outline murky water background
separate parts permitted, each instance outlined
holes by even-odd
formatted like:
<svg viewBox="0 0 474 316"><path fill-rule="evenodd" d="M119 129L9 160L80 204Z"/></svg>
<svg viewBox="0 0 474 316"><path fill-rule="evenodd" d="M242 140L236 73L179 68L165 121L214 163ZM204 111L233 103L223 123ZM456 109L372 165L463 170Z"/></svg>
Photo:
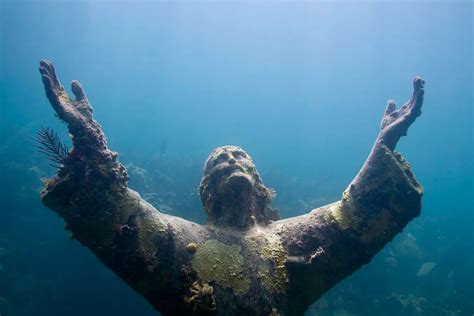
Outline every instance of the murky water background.
<svg viewBox="0 0 474 316"><path fill-rule="evenodd" d="M473 71L472 1L452 1L295 3L267 2L218 2L165 3L10 1L0 1L0 186L0 315L156 315L151 307L75 241L69 240L60 218L39 203L40 178L54 174L44 157L34 150L30 137L42 126L54 127L67 140L66 128L55 118L46 98L37 68L40 58L52 59L64 84L75 78L82 82L110 144L130 170L131 186L163 211L201 222L205 218L196 191L207 154L215 147L228 144L240 145L252 155L266 184L277 191L276 205L284 217L298 215L337 199L363 163L376 136L387 98L394 98L400 106L410 96L412 76L421 75L427 80L424 113L397 147L410 162L425 191L422 215L415 220L368 265L362 268L323 297L308 311L308 315L470 315L474 314L473 187L472 75Z"/></svg>

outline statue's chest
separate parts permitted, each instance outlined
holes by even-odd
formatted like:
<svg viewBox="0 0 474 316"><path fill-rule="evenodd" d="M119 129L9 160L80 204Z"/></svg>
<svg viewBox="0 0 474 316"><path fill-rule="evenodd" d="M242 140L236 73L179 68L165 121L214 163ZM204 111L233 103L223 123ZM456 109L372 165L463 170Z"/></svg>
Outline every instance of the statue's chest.
<svg viewBox="0 0 474 316"><path fill-rule="evenodd" d="M248 255L247 266L254 278L256 284L260 286L262 290L267 292L271 295L278 295L286 292L288 280L288 275L286 267L287 253L280 241L279 237L275 234L257 231L253 233L245 236L244 239L245 251Z"/></svg>
<svg viewBox="0 0 474 316"><path fill-rule="evenodd" d="M285 296L288 282L288 273L285 265L287 254L277 235L256 230L246 234L216 234L214 239L209 239L199 244L190 264L197 273L200 281L212 287L218 310L222 311L222 307L233 311L225 314L231 315L237 312L251 314L265 314L278 307Z"/></svg>

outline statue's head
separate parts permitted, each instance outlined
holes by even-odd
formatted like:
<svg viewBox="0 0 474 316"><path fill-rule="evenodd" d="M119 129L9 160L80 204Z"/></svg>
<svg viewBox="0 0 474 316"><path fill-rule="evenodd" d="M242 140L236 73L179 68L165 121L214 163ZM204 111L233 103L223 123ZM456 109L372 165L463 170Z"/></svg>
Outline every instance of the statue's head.
<svg viewBox="0 0 474 316"><path fill-rule="evenodd" d="M257 223L261 225L267 224L272 220L278 219L278 212L268 206L273 199L273 192L264 185L250 156L238 146L224 146L216 149L211 153L207 160L205 165L204 174L199 187L199 191L203 205L208 216L208 222L220 226L230 226L238 228L245 228Z"/></svg>

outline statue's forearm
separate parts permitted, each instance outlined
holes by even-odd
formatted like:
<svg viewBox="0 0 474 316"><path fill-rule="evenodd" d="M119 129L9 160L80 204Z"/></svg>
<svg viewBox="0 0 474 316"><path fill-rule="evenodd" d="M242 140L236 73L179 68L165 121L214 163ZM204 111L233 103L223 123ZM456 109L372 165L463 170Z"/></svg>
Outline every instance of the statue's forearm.
<svg viewBox="0 0 474 316"><path fill-rule="evenodd" d="M393 100L389 101L381 123L381 129L370 154L359 173L345 191L341 202L334 209L333 213L342 228L350 227L356 231L361 241L367 244L366 248L369 253L377 251L403 229L410 220L419 215L421 207L422 188L415 178L408 163L399 153L395 152L395 147L400 138L407 135L408 129L420 114L424 95L424 80L416 76L413 81L413 92L411 97L398 111Z"/></svg>
<svg viewBox="0 0 474 316"><path fill-rule="evenodd" d="M420 214L421 209L422 187L415 178L408 163L400 154L389 149L382 143L377 141L362 169L343 194L343 198L333 209L333 214L342 229L350 228L356 231L359 239L365 244L368 251L374 253L380 249L407 225L409 221Z"/></svg>

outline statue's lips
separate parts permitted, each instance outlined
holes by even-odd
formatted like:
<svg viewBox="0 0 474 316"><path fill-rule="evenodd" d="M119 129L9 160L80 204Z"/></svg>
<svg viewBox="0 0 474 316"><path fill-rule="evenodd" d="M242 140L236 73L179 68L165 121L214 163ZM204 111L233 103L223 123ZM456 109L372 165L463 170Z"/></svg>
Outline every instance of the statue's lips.
<svg viewBox="0 0 474 316"><path fill-rule="evenodd" d="M246 172L244 168L238 165L229 165L219 170L220 174L220 184L219 186L221 190L240 190L246 187L251 187L253 182L251 176Z"/></svg>
<svg viewBox="0 0 474 316"><path fill-rule="evenodd" d="M227 174L229 175L234 174L239 172L244 173L245 173L245 171L242 167L238 165L235 165L226 169L228 170Z"/></svg>
<svg viewBox="0 0 474 316"><path fill-rule="evenodd" d="M247 173L240 171L242 170L233 169L227 176L227 181L232 178L242 177L249 178L249 175Z"/></svg>
<svg viewBox="0 0 474 316"><path fill-rule="evenodd" d="M253 183L252 179L248 174L236 169L235 169L230 173L232 174L228 175L224 182L226 186L233 188L233 190L241 190L245 188L251 187Z"/></svg>
<svg viewBox="0 0 474 316"><path fill-rule="evenodd" d="M212 174L216 175L223 178L231 176L233 174L237 173L241 173L246 174L246 172L244 168L239 165L235 164L231 165L229 165L219 166L213 170Z"/></svg>

